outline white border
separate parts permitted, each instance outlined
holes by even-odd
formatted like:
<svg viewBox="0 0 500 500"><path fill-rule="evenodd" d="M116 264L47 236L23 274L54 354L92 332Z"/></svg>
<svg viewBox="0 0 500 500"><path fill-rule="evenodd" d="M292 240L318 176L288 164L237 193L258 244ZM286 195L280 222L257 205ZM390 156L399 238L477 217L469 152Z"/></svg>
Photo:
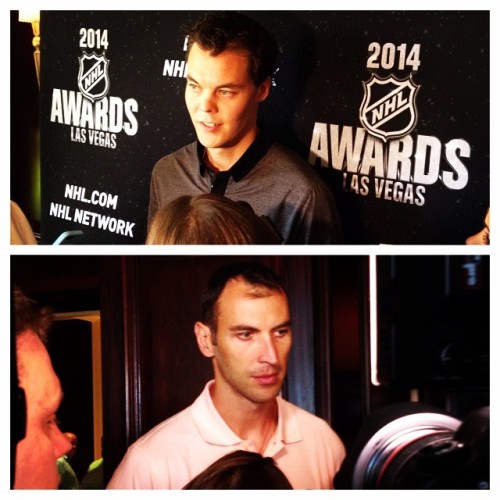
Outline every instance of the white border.
<svg viewBox="0 0 500 500"><path fill-rule="evenodd" d="M10 212L4 207L0 214L0 266L6 284L0 287L0 303L10 319L10 255L80 255L84 254L105 255L214 255L218 254L239 255L412 255L491 255L491 277L499 277L498 252L494 227L492 243L489 247L467 246L328 246L233 247L201 246L193 247L111 246L40 246L34 247L10 246L9 238ZM243 10L305 10L359 10L490 10L490 29L491 107L490 139L491 147L491 206L495 222L495 215L499 210L498 153L495 147L500 137L498 126L498 103L499 27L498 16L499 2L477 0L473 2L460 0L450 1L439 0L414 2L407 2L383 0L370 2L355 0L342 4L348 7L342 9L341 2L333 1L311 0L307 3L294 0L287 2L272 0L247 2L220 0L183 0L182 10L238 9ZM125 9L156 10L178 10L169 6L176 6L176 2L144 0L138 5L116 0L110 1L100 1L90 0L85 2L49 1L32 2L7 0L2 6L0 31L5 39L0 44L5 64L10 60L10 10L36 8L42 10L121 10ZM6 208L10 195L10 134L6 133L10 128L10 90L2 87L2 95L4 102L2 117L3 124L0 147L3 171L0 184L0 199ZM177 496L206 498L210 496L207 492L119 492L77 491L76 494L83 498L92 498L111 495L120 500L125 497L169 499ZM53 500L54 495L69 495L65 491L33 492L13 492L9 490L9 471L8 446L3 446L0 485L11 497ZM496 279L492 279L491 298L491 358L495 359L498 349L498 285ZM310 491L306 492L272 492L277 497L295 495L331 499L333 494L337 498L349 498L366 493L339 491L334 492ZM6 381L10 378L9 362L4 362L9 353L2 339L1 380ZM371 498L400 498L401 492L374 491L369 493ZM491 490L482 492L477 490L474 495L490 497L499 486L493 473ZM453 499L469 499L472 492L464 491L453 491ZM498 408L499 391L495 389L491 391L491 407ZM499 443L497 425L491 425L491 441L493 445ZM491 380L495 385L498 375L495 362L491 368ZM425 491L426 496L443 498L443 492ZM255 492L238 492L238 496L255 499ZM492 471L498 470L498 463L492 453ZM219 492L217 498L226 495L234 496L234 492ZM2 392L3 400L8 400L8 393ZM5 432L1 441L7 443ZM493 421L497 420L493 410Z"/></svg>

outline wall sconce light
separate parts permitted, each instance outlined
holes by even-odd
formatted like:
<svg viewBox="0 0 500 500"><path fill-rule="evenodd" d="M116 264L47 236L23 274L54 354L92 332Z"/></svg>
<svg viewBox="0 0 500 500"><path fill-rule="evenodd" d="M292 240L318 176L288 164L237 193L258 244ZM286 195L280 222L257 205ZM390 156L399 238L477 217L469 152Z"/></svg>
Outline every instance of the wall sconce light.
<svg viewBox="0 0 500 500"><path fill-rule="evenodd" d="M32 41L34 48L34 57L36 72L38 84L40 86L40 10L20 10L18 18L20 22L27 22L31 23L33 31L33 41Z"/></svg>

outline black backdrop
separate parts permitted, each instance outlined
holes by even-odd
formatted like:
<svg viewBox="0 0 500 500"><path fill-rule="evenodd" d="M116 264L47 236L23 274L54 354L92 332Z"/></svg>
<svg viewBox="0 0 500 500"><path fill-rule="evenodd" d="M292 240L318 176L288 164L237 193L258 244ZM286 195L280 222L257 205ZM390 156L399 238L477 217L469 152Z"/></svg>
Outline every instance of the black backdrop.
<svg viewBox="0 0 500 500"><path fill-rule="evenodd" d="M480 229L489 204L489 11L252 11L248 13L274 32L281 46L279 66L271 96L261 108L261 123L277 134L279 139L297 149L321 174L334 192L345 230L346 244L460 244ZM51 244L64 231L79 229L85 234L68 242L98 244L141 244L145 241L150 174L156 160L195 139L183 99L184 39L181 28L201 16L197 11L41 11L41 125L42 243ZM375 137L361 125L362 110L370 123L368 106L387 95L386 111L395 111ZM79 62L83 55L95 53L95 74L104 77L89 91L79 73L89 68L89 61Z"/></svg>

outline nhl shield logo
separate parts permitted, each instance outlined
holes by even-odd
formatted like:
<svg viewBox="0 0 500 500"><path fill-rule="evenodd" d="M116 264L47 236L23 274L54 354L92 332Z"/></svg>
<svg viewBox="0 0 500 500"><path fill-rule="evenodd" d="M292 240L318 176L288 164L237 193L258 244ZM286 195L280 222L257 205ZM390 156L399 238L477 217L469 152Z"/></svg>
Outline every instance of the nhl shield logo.
<svg viewBox="0 0 500 500"><path fill-rule="evenodd" d="M360 120L363 127L372 135L381 139L385 142L390 139L402 137L408 134L413 130L417 123L416 95L420 87L413 82L411 76L402 80L396 78L392 75L386 78L381 78L374 73L368 82L363 82L364 90L364 98L360 108Z"/></svg>
<svg viewBox="0 0 500 500"><path fill-rule="evenodd" d="M79 60L78 87L84 96L93 102L103 98L108 93L110 84L108 71L109 61L104 54L99 55L94 52L91 54L83 53Z"/></svg>

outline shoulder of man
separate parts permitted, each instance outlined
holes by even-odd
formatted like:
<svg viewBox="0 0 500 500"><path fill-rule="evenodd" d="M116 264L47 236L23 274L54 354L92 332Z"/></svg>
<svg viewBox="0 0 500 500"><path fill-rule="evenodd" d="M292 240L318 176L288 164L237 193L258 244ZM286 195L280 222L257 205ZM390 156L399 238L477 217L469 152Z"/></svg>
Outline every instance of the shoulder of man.
<svg viewBox="0 0 500 500"><path fill-rule="evenodd" d="M298 152L286 145L275 141L268 151L266 160L272 163L274 172L281 171L289 178L297 178L306 183L312 185L325 186L324 180L320 178L317 168L312 165Z"/></svg>
<svg viewBox="0 0 500 500"><path fill-rule="evenodd" d="M170 457L175 455L175 440L187 430L178 426L180 417L188 411L189 407L158 424L130 445L108 484L107 489L152 489L159 477L157 471L159 461L163 467ZM159 480L164 481L163 474ZM169 472L165 469L164 476ZM170 449L170 453L165 452Z"/></svg>
<svg viewBox="0 0 500 500"><path fill-rule="evenodd" d="M153 170L153 175L157 174L163 170L163 169L168 168L174 163L190 161L194 158L196 158L196 141L183 146L175 151L168 154L159 159L155 164Z"/></svg>
<svg viewBox="0 0 500 500"><path fill-rule="evenodd" d="M316 415L285 400L281 399L281 406L285 414L289 416L292 415L298 423L301 433L306 440L313 440L310 442L320 443L324 446L331 448L336 458L338 465L345 455L345 448L343 443L339 436L326 420Z"/></svg>
<svg viewBox="0 0 500 500"><path fill-rule="evenodd" d="M186 437L185 432L189 431L192 424L192 420L190 414L193 408L190 406L161 422L147 432L131 445L129 449L139 449L144 453L148 453L148 451L156 452L156 449L164 449L166 441L172 444L177 440L184 441Z"/></svg>
<svg viewBox="0 0 500 500"><path fill-rule="evenodd" d="M307 422L308 425L323 427L325 426L331 429L328 423L322 418L288 401L281 398L280 401L280 405L284 413L285 417L292 415L298 419L299 423Z"/></svg>

